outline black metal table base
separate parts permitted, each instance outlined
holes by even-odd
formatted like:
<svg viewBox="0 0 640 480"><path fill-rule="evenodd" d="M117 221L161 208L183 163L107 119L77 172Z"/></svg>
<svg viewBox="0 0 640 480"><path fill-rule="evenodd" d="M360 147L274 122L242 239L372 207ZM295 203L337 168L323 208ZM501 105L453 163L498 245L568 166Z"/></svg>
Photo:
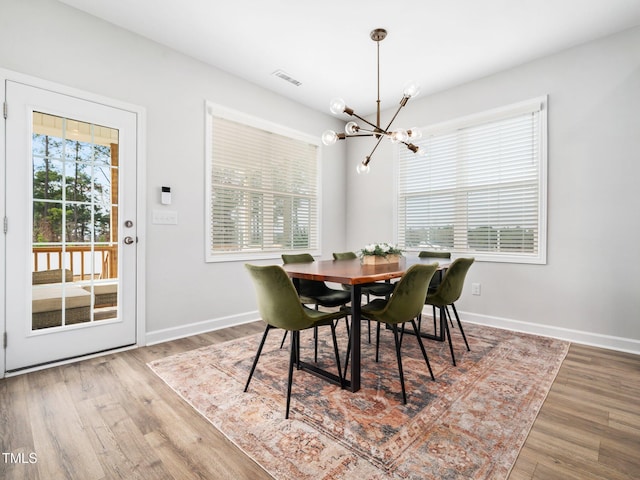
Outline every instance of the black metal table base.
<svg viewBox="0 0 640 480"><path fill-rule="evenodd" d="M339 376L318 367L317 366L307 362L301 361L297 363L298 369L305 371L321 378L331 383L339 386L341 385ZM343 382L345 388L351 389L351 382L345 379Z"/></svg>

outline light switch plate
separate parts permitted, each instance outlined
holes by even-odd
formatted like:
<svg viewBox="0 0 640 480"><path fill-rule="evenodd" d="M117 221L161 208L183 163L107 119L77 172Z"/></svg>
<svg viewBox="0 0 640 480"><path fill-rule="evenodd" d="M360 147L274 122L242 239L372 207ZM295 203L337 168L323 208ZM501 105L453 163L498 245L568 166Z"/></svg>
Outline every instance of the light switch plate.
<svg viewBox="0 0 640 480"><path fill-rule="evenodd" d="M152 224L171 225L178 225L178 215L177 211L163 210L153 210L152 215Z"/></svg>

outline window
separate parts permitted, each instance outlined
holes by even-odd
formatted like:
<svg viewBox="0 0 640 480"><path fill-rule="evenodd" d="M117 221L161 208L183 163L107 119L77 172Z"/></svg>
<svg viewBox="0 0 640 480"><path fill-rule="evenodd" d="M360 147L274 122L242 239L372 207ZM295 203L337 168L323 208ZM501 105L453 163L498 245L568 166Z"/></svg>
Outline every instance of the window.
<svg viewBox="0 0 640 480"><path fill-rule="evenodd" d="M319 145L313 137L211 104L207 103L206 141L207 189L206 261L220 261L278 257L282 252L301 251L317 254L319 233Z"/></svg>
<svg viewBox="0 0 640 480"><path fill-rule="evenodd" d="M415 143L428 151L426 157L420 157L403 148L399 150L397 221L398 244L409 250L422 250L438 247L460 254L470 254L481 260L533 263L546 263L546 96L424 129L422 138Z"/></svg>

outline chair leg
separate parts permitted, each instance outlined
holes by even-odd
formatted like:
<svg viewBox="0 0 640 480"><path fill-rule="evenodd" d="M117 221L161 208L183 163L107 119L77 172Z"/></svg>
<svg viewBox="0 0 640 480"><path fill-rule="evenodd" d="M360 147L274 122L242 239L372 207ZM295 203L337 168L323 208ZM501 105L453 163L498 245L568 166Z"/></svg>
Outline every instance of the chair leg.
<svg viewBox="0 0 640 480"><path fill-rule="evenodd" d="M447 317L450 324L451 328L455 328L454 325L451 315L449 311L448 306L445 306Z"/></svg>
<svg viewBox="0 0 640 480"><path fill-rule="evenodd" d="M457 322L458 325L467 349L467 351L471 351L465 334L458 314L456 308L454 304L450 304L453 309Z"/></svg>
<svg viewBox="0 0 640 480"><path fill-rule="evenodd" d="M376 333L376 347L375 362L379 362L379 350L380 334L381 326L380 322L377 322Z"/></svg>
<svg viewBox="0 0 640 480"><path fill-rule="evenodd" d="M411 320L412 324L416 337L421 349L424 358L430 374L431 378L431 379L435 381L435 379L429 360L423 343L421 337L419 333L419 329L416 324L415 320Z"/></svg>
<svg viewBox="0 0 640 480"><path fill-rule="evenodd" d="M285 330L281 343L280 348L281 350L283 347L288 334L288 332L289 331Z"/></svg>
<svg viewBox="0 0 640 480"><path fill-rule="evenodd" d="M274 327L267 325L266 327L260 343L250 371L248 379L244 388L244 392L246 392L256 367L262 350L268 334L269 330Z"/></svg>
<svg viewBox="0 0 640 480"><path fill-rule="evenodd" d="M303 367L301 367L300 346L300 332L298 331L296 336L295 347L295 359L294 357L296 369L299 370Z"/></svg>
<svg viewBox="0 0 640 480"><path fill-rule="evenodd" d="M402 393L403 404L407 404L406 395L402 365L401 354L400 350L401 348L400 342L398 336L398 332L396 324L392 324L392 329L393 331L395 344L397 361Z"/></svg>
<svg viewBox="0 0 640 480"><path fill-rule="evenodd" d="M286 408L285 419L289 419L290 402L292 382L293 370L294 363L296 363L297 351L297 344L299 340L299 332L295 331L292 331L291 340L290 344L291 344L290 358L288 374L287 392L286 403Z"/></svg>
<svg viewBox="0 0 640 480"><path fill-rule="evenodd" d="M342 374L342 369L341 371L339 352L336 335L335 326L332 321L331 325L332 337L334 347L334 351L336 360L337 368L341 389L344 389L345 385L344 384L344 378Z"/></svg>
<svg viewBox="0 0 640 480"><path fill-rule="evenodd" d="M435 335L439 334L437 333L436 312L436 308L434 304L432 307L433 322L434 330L434 335Z"/></svg>
<svg viewBox="0 0 640 480"><path fill-rule="evenodd" d="M316 327L314 327L314 362L317 363L318 359L318 328Z"/></svg>
<svg viewBox="0 0 640 480"><path fill-rule="evenodd" d="M446 311L446 307L440 307L440 318L441 328L443 328L448 341L452 358L452 362L455 367L456 365L455 357L454 353L450 331L448 327L448 324Z"/></svg>

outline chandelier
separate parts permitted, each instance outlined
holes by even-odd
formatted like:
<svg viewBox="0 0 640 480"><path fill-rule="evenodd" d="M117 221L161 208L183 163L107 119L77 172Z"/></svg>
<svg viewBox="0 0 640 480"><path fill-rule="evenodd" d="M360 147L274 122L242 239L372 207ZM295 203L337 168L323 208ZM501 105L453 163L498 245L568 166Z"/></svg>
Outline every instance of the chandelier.
<svg viewBox="0 0 640 480"><path fill-rule="evenodd" d="M358 174L369 173L371 158L381 142L383 138L387 138L393 143L401 143L414 153L422 155L426 152L409 141L420 138L421 132L416 128L391 130L391 126L400 111L407 103L409 99L418 95L420 88L416 83L412 82L406 85L397 110L385 129L381 125L380 76L380 43L387 35L387 31L381 28L371 30L370 37L377 44L377 115L375 124L360 116L345 104L344 100L338 97L330 101L330 111L335 114L344 113L361 121L366 127L361 126L355 121L348 122L345 127L345 133L338 133L329 129L322 133L322 142L326 145L333 145L338 140L354 137L375 137L377 140L371 152L357 167Z"/></svg>

